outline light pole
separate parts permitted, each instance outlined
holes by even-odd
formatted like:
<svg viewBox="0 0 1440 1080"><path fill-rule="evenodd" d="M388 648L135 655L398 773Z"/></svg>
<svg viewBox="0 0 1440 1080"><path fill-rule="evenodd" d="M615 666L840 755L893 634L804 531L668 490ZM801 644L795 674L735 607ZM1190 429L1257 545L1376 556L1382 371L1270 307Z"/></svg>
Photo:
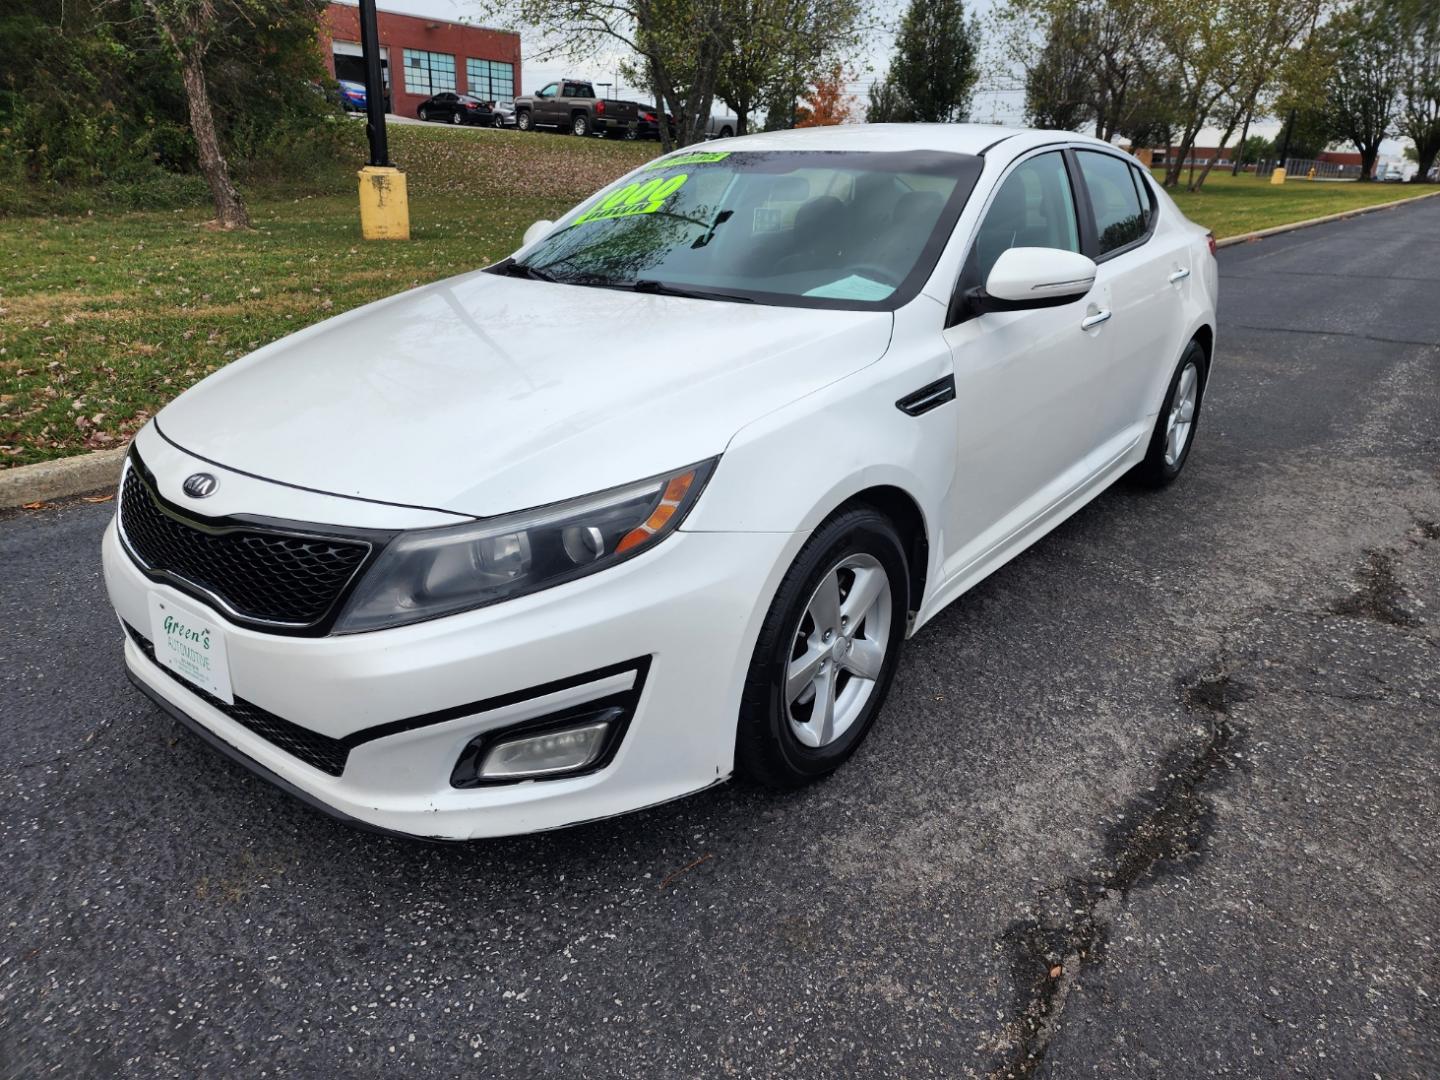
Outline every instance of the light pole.
<svg viewBox="0 0 1440 1080"><path fill-rule="evenodd" d="M366 73L367 131L369 162L359 173L359 188L362 234L365 239L409 239L408 198L405 175L389 161L376 7L375 0L359 0L359 10L362 50Z"/></svg>

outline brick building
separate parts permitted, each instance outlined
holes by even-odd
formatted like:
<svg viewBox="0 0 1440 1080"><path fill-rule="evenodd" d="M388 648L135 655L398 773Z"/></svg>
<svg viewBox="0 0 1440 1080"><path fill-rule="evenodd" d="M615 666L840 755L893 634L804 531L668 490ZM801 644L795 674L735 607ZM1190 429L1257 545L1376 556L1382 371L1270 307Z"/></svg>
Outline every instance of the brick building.
<svg viewBox="0 0 1440 1080"><path fill-rule="evenodd" d="M447 91L471 95L484 100L509 99L519 92L521 74L520 37L515 33L434 18L405 15L380 10L377 17L383 75L390 95L392 112L413 117L419 104L434 94ZM321 25L321 45L328 69L337 78L365 81L357 5L333 2L328 4Z"/></svg>

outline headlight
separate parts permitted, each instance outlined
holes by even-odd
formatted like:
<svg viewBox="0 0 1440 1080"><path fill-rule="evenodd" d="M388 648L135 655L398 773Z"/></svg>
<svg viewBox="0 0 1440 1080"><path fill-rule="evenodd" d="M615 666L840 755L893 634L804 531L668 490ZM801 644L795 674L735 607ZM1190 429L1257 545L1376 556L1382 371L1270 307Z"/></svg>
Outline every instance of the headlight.
<svg viewBox="0 0 1440 1080"><path fill-rule="evenodd" d="M575 500L458 526L401 533L363 577L334 628L337 633L367 631L440 617L540 590L604 569L652 547L679 526L698 497L715 464L714 459L675 472Z"/></svg>

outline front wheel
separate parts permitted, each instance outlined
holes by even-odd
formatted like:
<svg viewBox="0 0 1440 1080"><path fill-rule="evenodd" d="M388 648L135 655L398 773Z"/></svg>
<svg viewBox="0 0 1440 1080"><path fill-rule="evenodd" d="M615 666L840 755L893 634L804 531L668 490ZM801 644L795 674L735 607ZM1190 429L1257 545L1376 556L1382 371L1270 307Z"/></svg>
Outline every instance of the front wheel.
<svg viewBox="0 0 1440 1080"><path fill-rule="evenodd" d="M531 118L529 111L519 111L516 115L516 125L518 130L525 132L532 130Z"/></svg>
<svg viewBox="0 0 1440 1080"><path fill-rule="evenodd" d="M452 125L459 125L463 124L463 118L459 111L451 114L450 121Z"/></svg>
<svg viewBox="0 0 1440 1080"><path fill-rule="evenodd" d="M423 122L430 122L430 113L426 110L423 109L418 112L419 119Z"/></svg>
<svg viewBox="0 0 1440 1080"><path fill-rule="evenodd" d="M736 770L771 788L794 788L827 775L846 761L862 742L883 702L898 661L909 604L905 546L887 517L871 507L858 507L830 517L807 542L783 579L760 631L746 680L737 732Z"/></svg>
<svg viewBox="0 0 1440 1080"><path fill-rule="evenodd" d="M1184 466L1192 447L1208 375L1208 364L1203 347L1193 339L1184 352L1171 378L1164 403L1157 418L1145 458L1132 470L1132 478L1141 485L1154 488L1163 487L1177 478Z"/></svg>

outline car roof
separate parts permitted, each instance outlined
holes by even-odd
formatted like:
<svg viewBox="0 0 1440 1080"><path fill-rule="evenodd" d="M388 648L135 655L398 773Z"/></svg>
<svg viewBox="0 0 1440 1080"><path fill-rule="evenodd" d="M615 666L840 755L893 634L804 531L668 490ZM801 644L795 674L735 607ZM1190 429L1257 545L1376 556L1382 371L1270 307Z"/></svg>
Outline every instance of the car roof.
<svg viewBox="0 0 1440 1080"><path fill-rule="evenodd" d="M1016 128L985 124L904 123L900 124L847 124L759 133L725 140L726 150L842 150L875 151L933 150L970 154L978 154L1000 143L1011 143L1015 153L1050 142L1086 142L1101 146L1109 145L1098 139L1073 132Z"/></svg>

